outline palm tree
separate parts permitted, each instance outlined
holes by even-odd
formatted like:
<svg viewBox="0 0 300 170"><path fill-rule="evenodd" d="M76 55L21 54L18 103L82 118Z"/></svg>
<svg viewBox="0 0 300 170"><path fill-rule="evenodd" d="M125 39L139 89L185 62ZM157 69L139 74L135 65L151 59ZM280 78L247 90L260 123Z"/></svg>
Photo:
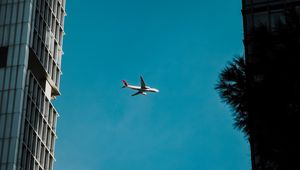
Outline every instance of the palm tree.
<svg viewBox="0 0 300 170"><path fill-rule="evenodd" d="M215 87L223 101L231 106L234 113L235 127L243 131L248 138L250 144L252 164L252 170L279 170L300 169L298 164L299 160L298 156L294 156L300 152L300 142L298 138L300 126L299 122L300 118L300 26L299 15L294 10L290 10L286 15L286 23L278 23L277 31L270 31L263 25L256 29L252 34L252 39L248 42L253 47L252 56L247 56L247 61L242 57L235 57L221 72L216 87Z"/></svg>
<svg viewBox="0 0 300 170"><path fill-rule="evenodd" d="M248 116L246 106L247 106L246 101L246 68L245 61L243 56L237 56L232 60L234 61L229 62L227 66L222 70L219 76L219 79L215 87L215 88L218 92L219 93L222 100L224 102L230 105L232 110L234 113L234 126L245 133L246 136L250 135L249 134L248 120Z"/></svg>
<svg viewBox="0 0 300 170"><path fill-rule="evenodd" d="M253 136L250 130L251 128L248 101L249 103L249 90L247 90L248 85L247 84L247 80L246 73L248 69L246 68L246 64L245 60L243 56L236 56L227 65L221 72L217 83L215 86L215 88L218 92L223 102L224 102L230 106L233 112L234 122L234 127L240 130L244 133L250 144L252 164L254 163L255 155L255 150L252 143L254 143ZM255 165L252 165L252 167L255 167Z"/></svg>

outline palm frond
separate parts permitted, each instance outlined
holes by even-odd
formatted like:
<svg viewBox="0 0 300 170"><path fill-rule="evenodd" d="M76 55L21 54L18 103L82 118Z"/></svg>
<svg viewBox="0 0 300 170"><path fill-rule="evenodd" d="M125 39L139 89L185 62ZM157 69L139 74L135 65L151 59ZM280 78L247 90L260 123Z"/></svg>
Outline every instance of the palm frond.
<svg viewBox="0 0 300 170"><path fill-rule="evenodd" d="M245 97L246 85L246 67L244 57L240 56L236 56L221 72L217 83L215 87L215 88L218 92L220 96L221 100L230 106L234 113L235 127L245 132L245 135L248 136L248 129L247 127L248 115L246 111Z"/></svg>

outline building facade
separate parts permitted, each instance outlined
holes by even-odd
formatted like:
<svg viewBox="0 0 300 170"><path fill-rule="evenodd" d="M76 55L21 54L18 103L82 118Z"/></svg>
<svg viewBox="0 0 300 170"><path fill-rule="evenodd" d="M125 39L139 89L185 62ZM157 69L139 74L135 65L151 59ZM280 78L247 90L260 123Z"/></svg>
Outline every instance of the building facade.
<svg viewBox="0 0 300 170"><path fill-rule="evenodd" d="M285 15L287 11L291 8L295 8L297 10L296 11L300 12L300 0L242 0L242 7L244 31L244 38L245 52L246 58L251 58L252 54L252 50L251 43L248 43L251 38L251 34L255 29L256 28L262 25L265 25L268 29L273 31L275 30L278 23L279 22L285 23L286 18Z"/></svg>
<svg viewBox="0 0 300 170"><path fill-rule="evenodd" d="M61 72L62 44L63 45L65 8L66 0L0 0L0 170L52 170L55 159L54 154L56 135L56 125L58 114L51 101L60 94L59 89Z"/></svg>
<svg viewBox="0 0 300 170"><path fill-rule="evenodd" d="M298 156L295 156L299 149L297 137L299 125L294 120L298 120L299 110L295 108L299 108L299 73L296 71L299 66L299 52L295 49L297 45L297 40L287 39L291 37L296 37L300 35L293 35L288 37L285 31L292 28L288 28L291 17L291 13L295 12L295 16L299 18L294 21L300 20L300 0L242 0L242 9L244 29L244 42L247 71L248 90L250 91L248 98L248 104L252 110L249 111L250 133L250 140L252 167L253 170L269 169L299 169L298 160Z"/></svg>

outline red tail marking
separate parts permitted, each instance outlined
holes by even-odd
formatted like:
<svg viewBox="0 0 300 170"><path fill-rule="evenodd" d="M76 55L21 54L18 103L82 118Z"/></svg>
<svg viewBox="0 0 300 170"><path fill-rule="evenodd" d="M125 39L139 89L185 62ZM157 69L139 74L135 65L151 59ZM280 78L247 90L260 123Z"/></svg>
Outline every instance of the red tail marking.
<svg viewBox="0 0 300 170"><path fill-rule="evenodd" d="M128 86L128 83L124 80L122 80L123 84L126 86Z"/></svg>

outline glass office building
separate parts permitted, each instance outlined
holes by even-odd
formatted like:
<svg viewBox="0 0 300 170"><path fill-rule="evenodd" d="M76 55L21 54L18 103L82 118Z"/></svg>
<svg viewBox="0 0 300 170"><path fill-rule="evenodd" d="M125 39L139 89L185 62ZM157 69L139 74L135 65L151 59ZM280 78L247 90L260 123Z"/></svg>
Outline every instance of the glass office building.
<svg viewBox="0 0 300 170"><path fill-rule="evenodd" d="M51 102L56 96L60 95L59 87L60 83L61 69L62 48L64 31L65 4L65 0L0 0L0 170L52 170L55 159L54 154L56 135L56 125L58 113Z"/></svg>
<svg viewBox="0 0 300 170"><path fill-rule="evenodd" d="M255 29L261 25L265 25L268 29L269 30L273 31L276 29L278 22L285 23L286 21L286 12L292 8L296 10L299 14L300 12L300 0L243 0L242 2L243 6L242 13L243 13L244 35L244 42L245 48L246 58L251 62L252 53L252 50L251 43L248 43L251 38L251 34Z"/></svg>

